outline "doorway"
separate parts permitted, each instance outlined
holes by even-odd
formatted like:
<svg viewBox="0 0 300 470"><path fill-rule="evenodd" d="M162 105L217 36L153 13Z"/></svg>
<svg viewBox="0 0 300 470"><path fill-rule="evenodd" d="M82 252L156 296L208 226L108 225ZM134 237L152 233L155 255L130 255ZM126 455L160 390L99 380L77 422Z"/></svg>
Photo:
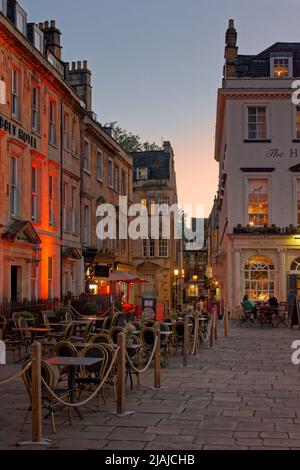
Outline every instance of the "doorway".
<svg viewBox="0 0 300 470"><path fill-rule="evenodd" d="M11 301L16 302L20 300L20 296L21 278L21 267L17 266L11 266Z"/></svg>

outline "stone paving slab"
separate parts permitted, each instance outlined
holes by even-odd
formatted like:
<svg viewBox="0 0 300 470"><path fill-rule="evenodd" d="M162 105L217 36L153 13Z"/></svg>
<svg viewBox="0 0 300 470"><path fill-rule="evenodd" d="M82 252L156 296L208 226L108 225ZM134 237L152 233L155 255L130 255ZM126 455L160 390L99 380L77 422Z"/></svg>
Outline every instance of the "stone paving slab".
<svg viewBox="0 0 300 470"><path fill-rule="evenodd" d="M247 328L230 328L230 337L224 338L220 329L218 340L213 349L206 343L201 346L198 355L189 358L189 368L181 368L182 357L178 354L171 358L169 367L162 369L162 385L167 388L153 392L153 369L141 376L141 389L127 390L126 411L136 411L131 415L118 417L110 412L115 411L115 403L108 389L106 393L107 406L103 402L101 412L97 412L96 399L83 409L84 421L74 416L73 425L69 426L65 410L56 414L57 433L53 436L49 420L43 421L43 435L51 439L51 449L158 450L278 449L282 450L300 449L300 377L299 368L291 364L291 344L296 339L300 339L300 331L282 328L272 329L267 327L262 330L254 326ZM18 431L28 403L27 393L20 379L0 387L0 449L24 449L16 446L16 442L30 440L31 424L29 419L22 434ZM0 379L11 375L20 369L20 365L0 366Z"/></svg>

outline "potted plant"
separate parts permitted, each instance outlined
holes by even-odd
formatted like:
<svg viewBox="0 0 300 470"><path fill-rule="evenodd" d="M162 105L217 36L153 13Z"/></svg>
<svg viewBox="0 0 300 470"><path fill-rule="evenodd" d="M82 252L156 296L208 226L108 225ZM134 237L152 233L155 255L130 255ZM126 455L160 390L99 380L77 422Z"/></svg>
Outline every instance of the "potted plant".
<svg viewBox="0 0 300 470"><path fill-rule="evenodd" d="M65 318L66 313L70 313L73 316L71 311L69 307L65 306L63 306L59 308L56 313L57 316Z"/></svg>
<svg viewBox="0 0 300 470"><path fill-rule="evenodd" d="M96 315L98 312L98 307L96 303L94 302L86 302L83 306L83 313L86 315Z"/></svg>
<svg viewBox="0 0 300 470"><path fill-rule="evenodd" d="M26 311L21 311L23 312L19 312L19 318L24 318L27 322L29 327L35 327L35 319L33 319L34 315L33 313Z"/></svg>

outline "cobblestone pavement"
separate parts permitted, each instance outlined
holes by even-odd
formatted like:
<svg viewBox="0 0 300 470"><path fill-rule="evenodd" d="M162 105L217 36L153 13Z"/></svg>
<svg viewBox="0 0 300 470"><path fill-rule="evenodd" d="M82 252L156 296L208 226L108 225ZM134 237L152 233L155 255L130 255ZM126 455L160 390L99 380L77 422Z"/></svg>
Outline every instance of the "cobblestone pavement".
<svg viewBox="0 0 300 470"><path fill-rule="evenodd" d="M299 368L291 363L292 341L300 338L300 331L281 328L273 329L266 327L262 330L252 326L248 328L231 328L229 338L223 338L222 331L214 348L210 349L206 342L197 355L189 358L189 366L184 369L180 367L181 359L179 354L173 358L168 368L162 370L162 385L165 389L154 391L150 388L153 384L153 369L143 375L141 389L127 392L126 409L136 413L123 417L118 417L111 413L115 408L115 402L110 398L106 407L103 403L101 412L96 412L96 402L83 410L84 421L74 416L72 427L68 424L65 411L56 414L57 434L52 434L48 420L43 421L43 435L51 439L50 449L137 449L153 450L250 449L300 449L300 377ZM0 449L21 449L33 447L16 447L16 442L30 440L31 425L29 420L23 433L18 432L27 402L27 395L22 381L17 380L13 383L0 387ZM0 378L10 375L20 367L15 366L0 366Z"/></svg>

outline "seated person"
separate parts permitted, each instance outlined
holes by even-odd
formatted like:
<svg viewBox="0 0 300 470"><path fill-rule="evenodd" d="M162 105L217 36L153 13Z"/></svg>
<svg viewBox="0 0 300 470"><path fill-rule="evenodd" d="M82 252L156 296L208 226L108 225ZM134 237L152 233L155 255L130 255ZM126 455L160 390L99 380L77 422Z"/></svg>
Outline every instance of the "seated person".
<svg viewBox="0 0 300 470"><path fill-rule="evenodd" d="M268 303L271 308L277 309L278 307L278 302L275 296L273 295L268 299Z"/></svg>
<svg viewBox="0 0 300 470"><path fill-rule="evenodd" d="M242 306L245 311L250 313L253 314L254 318L256 318L257 314L256 308L255 307L249 299L247 294L246 294L243 299Z"/></svg>

